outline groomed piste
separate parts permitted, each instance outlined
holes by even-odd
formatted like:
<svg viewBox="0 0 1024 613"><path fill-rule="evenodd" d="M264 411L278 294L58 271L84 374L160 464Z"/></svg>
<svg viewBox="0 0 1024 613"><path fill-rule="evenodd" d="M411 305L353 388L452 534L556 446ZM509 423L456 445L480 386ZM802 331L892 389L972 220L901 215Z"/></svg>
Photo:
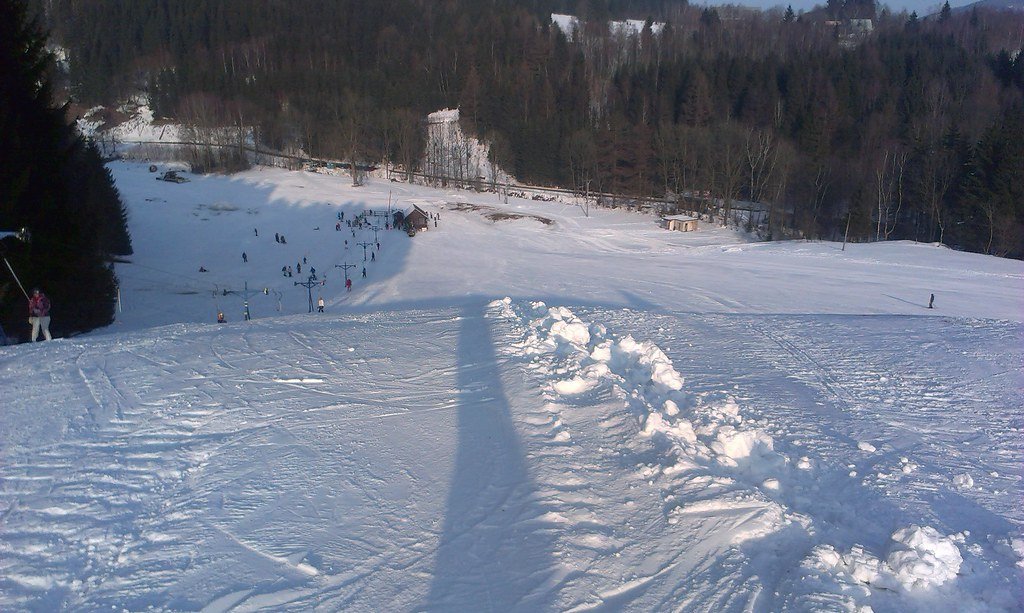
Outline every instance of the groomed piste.
<svg viewBox="0 0 1024 613"><path fill-rule="evenodd" d="M113 326L84 335L0 349L0 610L68 610L849 611L1019 611L1024 548L1022 507L1023 263L914 243L757 242L743 233L706 224L693 233L667 232L651 215L518 198L415 186L378 177L357 188L343 177L261 168L231 176L189 175L189 183L156 182L145 164L117 162L110 167L128 206L136 255L117 266L122 303ZM431 225L414 236L374 225L416 205L430 215Z"/></svg>

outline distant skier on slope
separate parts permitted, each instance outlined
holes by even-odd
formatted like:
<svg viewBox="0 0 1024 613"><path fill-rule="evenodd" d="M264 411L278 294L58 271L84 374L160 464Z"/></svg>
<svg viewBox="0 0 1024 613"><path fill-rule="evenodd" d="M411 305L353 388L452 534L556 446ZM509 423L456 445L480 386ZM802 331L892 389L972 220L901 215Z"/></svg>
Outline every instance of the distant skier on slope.
<svg viewBox="0 0 1024 613"><path fill-rule="evenodd" d="M319 296L317 304L319 313L323 313L324 311L325 306L325 302L322 296Z"/></svg>

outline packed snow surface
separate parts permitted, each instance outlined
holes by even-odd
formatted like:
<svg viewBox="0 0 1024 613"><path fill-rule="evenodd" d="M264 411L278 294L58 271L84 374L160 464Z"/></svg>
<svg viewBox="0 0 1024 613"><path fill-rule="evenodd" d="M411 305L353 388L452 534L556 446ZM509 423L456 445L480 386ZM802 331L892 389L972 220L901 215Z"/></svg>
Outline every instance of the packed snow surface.
<svg viewBox="0 0 1024 613"><path fill-rule="evenodd" d="M122 294L114 325L73 339L0 348L0 610L710 611L1014 611L1022 608L1022 390L1024 264L918 244L761 243L706 222L694 233L666 232L651 215L528 200L414 186L379 177L354 188L343 178L263 168L232 176L190 176L190 183L157 182L145 163L110 166L128 206L136 254L116 267ZM428 230L413 237L389 228L393 213L416 204L431 216Z"/></svg>

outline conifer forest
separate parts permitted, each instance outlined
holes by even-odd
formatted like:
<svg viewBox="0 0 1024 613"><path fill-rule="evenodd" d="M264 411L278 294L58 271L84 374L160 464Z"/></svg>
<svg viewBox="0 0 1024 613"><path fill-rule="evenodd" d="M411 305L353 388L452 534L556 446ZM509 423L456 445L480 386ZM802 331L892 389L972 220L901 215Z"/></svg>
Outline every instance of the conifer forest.
<svg viewBox="0 0 1024 613"><path fill-rule="evenodd" d="M378 1L162 0L44 1L35 4L54 42L67 51L66 83L69 99L82 106L109 105L144 92L157 117L197 126L238 126L268 149L373 163L386 161L414 171L422 158L425 114L444 108L459 108L463 130L491 144L490 158L520 181L581 191L676 199L681 207L729 223L736 203L756 203L765 213L760 233L767 239L815 238L864 241L910 239L1003 256L1024 257L1024 58L1020 57L1024 13L975 8L924 15L897 13L867 0L833 0L809 12L692 6L683 0L388 0ZM552 13L575 15L579 28L567 33L552 23ZM646 21L633 31L608 26L624 18Z"/></svg>

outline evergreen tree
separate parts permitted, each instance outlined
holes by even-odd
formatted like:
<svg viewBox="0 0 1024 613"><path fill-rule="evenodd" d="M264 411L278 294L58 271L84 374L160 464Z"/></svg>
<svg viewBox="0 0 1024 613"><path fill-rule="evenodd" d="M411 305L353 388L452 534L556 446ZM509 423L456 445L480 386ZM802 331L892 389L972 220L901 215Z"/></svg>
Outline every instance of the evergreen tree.
<svg viewBox="0 0 1024 613"><path fill-rule="evenodd" d="M939 18L939 22L942 23L949 21L952 13L948 0L943 4L940 13Z"/></svg>
<svg viewBox="0 0 1024 613"><path fill-rule="evenodd" d="M53 301L53 330L58 336L111 323L117 282L108 264L111 253L126 254L132 253L123 206L96 149L83 141L66 119L65 109L53 103L49 74L52 59L45 50L46 39L21 0L0 0L0 113L0 205L0 229L27 228L31 240L25 243L5 239L6 256L26 286L39 286ZM25 328L26 300L7 272L0 284L0 316L9 335Z"/></svg>

